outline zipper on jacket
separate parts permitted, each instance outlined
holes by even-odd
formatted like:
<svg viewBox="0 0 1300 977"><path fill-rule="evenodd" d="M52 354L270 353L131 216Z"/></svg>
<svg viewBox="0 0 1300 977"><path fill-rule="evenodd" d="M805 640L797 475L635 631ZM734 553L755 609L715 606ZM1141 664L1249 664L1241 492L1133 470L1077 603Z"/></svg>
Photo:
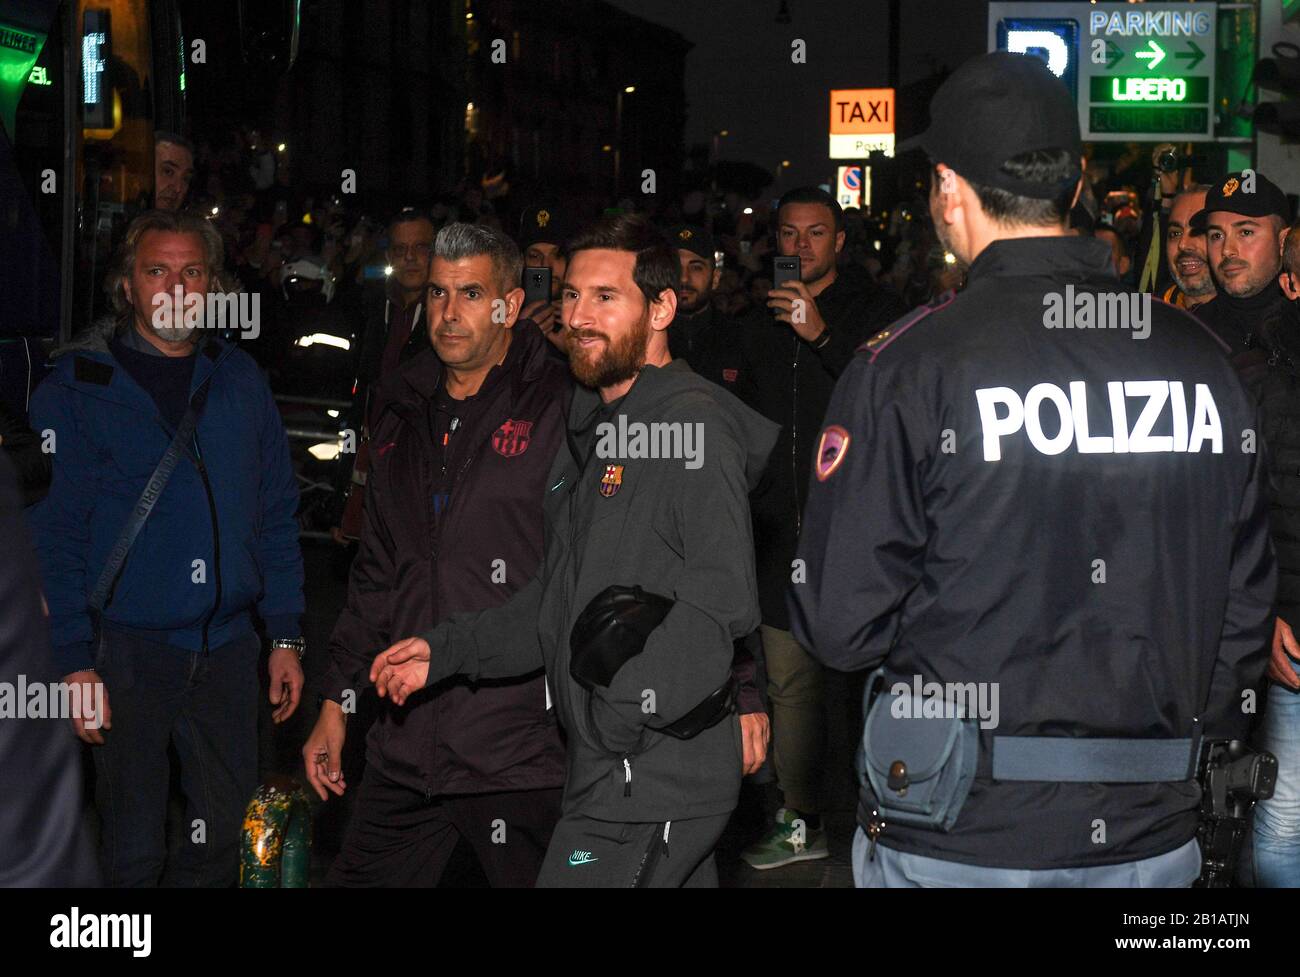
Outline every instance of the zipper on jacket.
<svg viewBox="0 0 1300 977"><path fill-rule="evenodd" d="M794 337L794 354L792 364L792 402L791 425L791 454L793 489L795 497L796 538L801 534L801 520L800 483L797 460L798 455L797 442L798 418L798 383L797 372L800 343L797 333Z"/></svg>
<svg viewBox="0 0 1300 977"><path fill-rule="evenodd" d="M202 634L202 651L205 656L209 654L209 627L220 606L222 594L222 583L220 559L220 542L218 517L214 497L205 464L202 459L196 432L194 439L194 445L196 457L196 464L204 486L210 514L213 536L213 550L215 581L215 596L213 606L204 622Z"/></svg>
<svg viewBox="0 0 1300 977"><path fill-rule="evenodd" d="M665 858L669 857L669 846L668 844L671 821L666 821L664 825L662 846L663 854Z"/></svg>
<svg viewBox="0 0 1300 977"><path fill-rule="evenodd" d="M630 760L632 754L628 753L623 755L622 760L625 776L624 797L630 797L632 790L632 772Z"/></svg>

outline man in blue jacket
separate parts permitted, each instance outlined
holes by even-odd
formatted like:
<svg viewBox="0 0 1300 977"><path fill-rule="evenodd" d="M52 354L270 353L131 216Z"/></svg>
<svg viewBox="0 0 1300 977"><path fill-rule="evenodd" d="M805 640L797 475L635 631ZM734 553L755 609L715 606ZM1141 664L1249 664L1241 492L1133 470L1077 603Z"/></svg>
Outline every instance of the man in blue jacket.
<svg viewBox="0 0 1300 977"><path fill-rule="evenodd" d="M117 317L63 350L31 401L32 422L53 462L50 493L32 512L56 662L67 682L103 682L103 715L73 721L78 736L93 746L104 880L110 886L156 885L163 876L169 744L176 746L186 802L185 843L167 866L165 884L221 886L234 882L243 809L256 789L257 614L271 639L270 688L277 723L294 713L301 693L303 574L295 517L298 494L284 430L270 391L250 356L199 325L176 298L223 293L220 238L204 219L152 211L135 220L127 232L111 289ZM155 472L190 410L198 416L193 436L183 440L181 456L115 574L109 560ZM97 589L107 596L91 609Z"/></svg>

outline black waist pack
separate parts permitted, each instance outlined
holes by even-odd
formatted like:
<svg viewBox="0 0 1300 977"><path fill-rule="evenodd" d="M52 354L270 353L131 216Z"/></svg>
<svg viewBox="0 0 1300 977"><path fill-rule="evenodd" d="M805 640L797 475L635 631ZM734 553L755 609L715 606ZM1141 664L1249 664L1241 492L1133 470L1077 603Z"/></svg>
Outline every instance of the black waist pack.
<svg viewBox="0 0 1300 977"><path fill-rule="evenodd" d="M954 825L972 786L978 757L979 733L978 719L961 715L955 703L944 702L938 711L914 694L913 688L903 683L897 695L890 689L883 689L871 700L874 687L885 679L881 670L872 674L866 685L868 708L857 762L861 782L875 798L880 816L885 820L945 832Z"/></svg>
<svg viewBox="0 0 1300 977"><path fill-rule="evenodd" d="M611 585L595 596L579 616L571 632L570 675L589 692L608 687L621 667L642 652L649 636L668 614L675 601L646 591L639 586ZM734 711L738 685L734 675L729 675L726 682L683 716L669 725L651 728L679 739L688 739L719 722Z"/></svg>
<svg viewBox="0 0 1300 977"><path fill-rule="evenodd" d="M739 684L734 675L729 675L726 682L684 716L666 726L651 728L679 739L689 739L720 722L734 711Z"/></svg>

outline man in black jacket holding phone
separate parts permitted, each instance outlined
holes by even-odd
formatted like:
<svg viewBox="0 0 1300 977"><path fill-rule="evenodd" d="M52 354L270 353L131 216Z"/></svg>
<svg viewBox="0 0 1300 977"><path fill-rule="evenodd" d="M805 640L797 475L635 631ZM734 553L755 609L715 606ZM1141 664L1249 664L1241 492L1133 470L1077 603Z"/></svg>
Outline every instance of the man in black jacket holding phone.
<svg viewBox="0 0 1300 977"><path fill-rule="evenodd" d="M794 561L815 444L835 382L862 342L904 313L902 302L891 292L874 284L863 270L836 266L845 238L843 212L834 197L814 186L789 190L779 201L776 219L778 254L799 257L800 278L767 293L770 314L756 313L741 329L749 404L782 427L766 471L753 500L756 559L762 615L762 640L772 712L773 761L784 802L769 833L745 851L742 858L757 870L828 856L821 820L820 779L825 749L822 668L792 636L786 604L787 587L800 575Z"/></svg>

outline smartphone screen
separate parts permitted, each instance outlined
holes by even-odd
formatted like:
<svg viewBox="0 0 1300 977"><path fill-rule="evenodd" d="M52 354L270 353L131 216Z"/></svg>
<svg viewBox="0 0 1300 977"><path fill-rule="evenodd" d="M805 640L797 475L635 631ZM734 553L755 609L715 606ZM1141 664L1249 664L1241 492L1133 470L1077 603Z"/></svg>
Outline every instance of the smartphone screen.
<svg viewBox="0 0 1300 977"><path fill-rule="evenodd" d="M539 300L551 301L552 275L550 268L546 267L526 267L523 273L523 286L525 293L524 303L525 307Z"/></svg>

